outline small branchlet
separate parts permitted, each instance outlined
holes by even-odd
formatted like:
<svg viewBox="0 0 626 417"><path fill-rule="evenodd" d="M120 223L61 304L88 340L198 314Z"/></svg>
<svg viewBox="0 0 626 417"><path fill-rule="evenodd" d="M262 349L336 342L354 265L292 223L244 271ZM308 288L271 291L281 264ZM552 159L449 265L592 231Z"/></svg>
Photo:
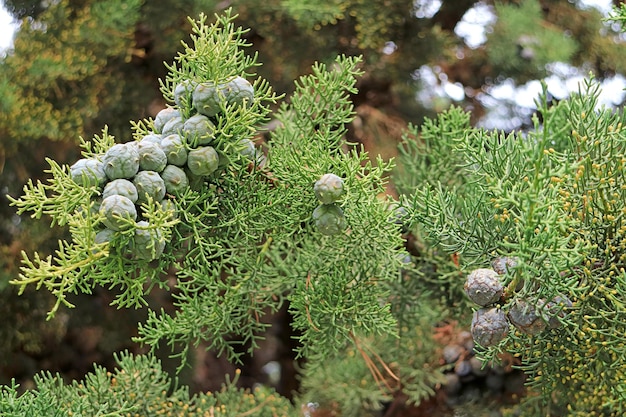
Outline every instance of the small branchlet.
<svg viewBox="0 0 626 417"><path fill-rule="evenodd" d="M245 54L244 29L234 27L235 16L228 12L209 25L204 15L192 23L192 44L184 44L160 87L169 105L154 118L132 123L134 140L120 145L106 132L90 141L82 141L83 156L93 162L85 165L86 175L96 162L104 164L103 184L80 172L73 181L68 168L51 161L49 184L28 184L22 197L11 200L21 213L48 214L56 225L69 225L71 240L61 242L57 253L45 259L25 255L21 276L12 283L23 288L30 285L47 288L58 298L50 316L62 305L71 307L66 295L75 292L89 293L98 285L118 290L114 304L120 307L146 307L146 299L154 285L168 289L173 281L174 312L150 311L135 340L154 348L164 343L179 348L182 367L189 347L201 343L235 361L258 346L269 326L263 318L288 303L299 344L296 354L323 362L325 358L357 342L376 335L388 335L392 341L398 330L398 315L391 312L392 286L398 279L404 252L400 229L389 219L388 202L379 200L394 162L371 161L366 153L345 142L346 126L355 117L350 95L355 93L361 58L340 56L329 66L318 62L309 74L298 79L294 95L280 105L275 117L281 122L264 148L254 141L269 119L270 107L281 100L266 81L256 76L257 57ZM315 182L326 173L334 173L342 182L331 206L342 214L341 223L328 234L316 226L314 212L320 201ZM415 384L414 399L426 394L424 384ZM366 357L377 357L371 350Z"/></svg>
<svg viewBox="0 0 626 417"><path fill-rule="evenodd" d="M622 221L626 208L626 189L623 185L626 168L626 136L623 125L626 114L601 108L597 105L599 84L592 79L582 83L578 93L556 104L548 103L546 87L537 103L542 122L535 116L533 130L505 135L467 126L465 113L455 107L423 125L420 140L408 140L403 144L400 162L403 172L397 178L399 189L408 195L405 206L413 229L424 236L424 245L457 258L464 274L492 265L500 270L498 279L487 286L493 298L471 296L505 312L511 328L507 336L494 342L483 336L484 347L478 354L484 361L496 361L503 350L519 358L533 393L525 401L522 410L534 410L539 403L543 410L567 410L580 413L595 412L612 416L623 415L623 391L626 308L620 296L626 288L626 230ZM470 306L461 302L455 316L466 317ZM450 275L444 285L459 288L458 276ZM602 373L600 380L591 375L599 369ZM411 137L419 137L415 128ZM477 288L481 296L486 288ZM506 260L492 264L493 259Z"/></svg>

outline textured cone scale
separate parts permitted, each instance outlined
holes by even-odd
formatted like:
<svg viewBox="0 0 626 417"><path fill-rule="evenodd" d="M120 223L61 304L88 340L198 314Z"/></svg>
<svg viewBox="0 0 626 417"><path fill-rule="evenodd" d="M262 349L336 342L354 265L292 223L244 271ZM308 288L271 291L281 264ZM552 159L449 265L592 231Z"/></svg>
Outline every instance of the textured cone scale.
<svg viewBox="0 0 626 417"><path fill-rule="evenodd" d="M162 233L157 229L150 229L150 224L144 220L137 223L134 237L131 243L131 253L135 259L147 260L149 261L159 258L163 253L165 246L165 242L162 238Z"/></svg>
<svg viewBox="0 0 626 417"><path fill-rule="evenodd" d="M217 84L211 82L207 82L198 84L193 91L192 98L193 105L197 112L208 117L212 117L220 112L225 104L234 105L241 105L246 102L251 102L254 97L254 90L252 85L244 78L238 76L225 83Z"/></svg>
<svg viewBox="0 0 626 417"><path fill-rule="evenodd" d="M145 135L141 138L140 142L151 142L160 145L161 139L162 141L162 136L159 134L153 133Z"/></svg>
<svg viewBox="0 0 626 417"><path fill-rule="evenodd" d="M211 143L215 137L214 133L215 129L215 125L211 122L209 118L200 114L196 114L185 121L182 130L182 132L185 137L187 144L193 147L200 145L207 145Z"/></svg>
<svg viewBox="0 0 626 417"><path fill-rule="evenodd" d="M317 198L322 204L330 204L338 201L343 194L344 190L343 184L343 180L335 174L329 173L324 175L314 184L314 191Z"/></svg>
<svg viewBox="0 0 626 417"><path fill-rule="evenodd" d="M104 170L108 178L111 180L123 178L130 179L139 171L139 154L134 144L129 143L127 144L115 144L106 152L103 158Z"/></svg>
<svg viewBox="0 0 626 417"><path fill-rule="evenodd" d="M174 101L178 107L190 107L191 101L191 95L197 84L189 80L185 80L175 86L174 91Z"/></svg>
<svg viewBox="0 0 626 417"><path fill-rule="evenodd" d="M153 141L145 141L143 140L137 143L137 148L139 156L140 170L160 172L164 169L167 164L167 157L161 146Z"/></svg>
<svg viewBox="0 0 626 417"><path fill-rule="evenodd" d="M497 308L482 308L474 312L474 313L471 325L471 331L474 341L480 345L486 347L492 346L497 344L507 336L509 329L509 323L503 311Z"/></svg>
<svg viewBox="0 0 626 417"><path fill-rule="evenodd" d="M173 219L177 219L178 215L177 208L174 202L169 199L165 199L160 202L160 203L162 210L171 214L171 218Z"/></svg>
<svg viewBox="0 0 626 417"><path fill-rule="evenodd" d="M163 137L173 134L179 134L184 124L183 118L179 116L171 118L164 126L161 133Z"/></svg>
<svg viewBox="0 0 626 417"><path fill-rule="evenodd" d="M187 162L187 158L188 154L183 142L182 138L177 134L173 134L167 136L162 139L160 145L166 155L167 159L167 163L172 165L183 166Z"/></svg>
<svg viewBox="0 0 626 417"><path fill-rule="evenodd" d="M526 300L521 299L514 302L509 309L508 314L508 318L513 325L521 331L527 334L534 335L539 333L547 327L547 322L537 313L537 307L542 308L541 307L545 303L540 300L538 306L536 307Z"/></svg>
<svg viewBox="0 0 626 417"><path fill-rule="evenodd" d="M140 171L133 180L133 183L137 189L138 195L137 203L140 204L148 201L149 196L155 201L161 201L165 196L166 190L164 181L159 174L153 171Z"/></svg>
<svg viewBox="0 0 626 417"><path fill-rule="evenodd" d="M219 113L221 109L220 104L225 98L223 91L221 91L221 86L211 82L205 82L197 85L194 90L192 96L193 105L197 112L208 117L212 117Z"/></svg>
<svg viewBox="0 0 626 417"><path fill-rule="evenodd" d="M161 133L166 123L173 118L181 116L180 112L173 108L165 108L158 113L155 118L154 123L154 129L156 133Z"/></svg>
<svg viewBox="0 0 626 417"><path fill-rule="evenodd" d="M99 244L105 243L106 242L110 242L113 238L116 232L110 229L104 229L98 232L97 232L94 239L94 243Z"/></svg>
<svg viewBox="0 0 626 417"><path fill-rule="evenodd" d="M240 155L244 156L250 160L255 160L257 155L255 146L253 141L247 138L244 138L239 141L237 145L238 150Z"/></svg>
<svg viewBox="0 0 626 417"><path fill-rule="evenodd" d="M137 216L137 212L135 206L132 201L125 197L118 195L112 195L102 200L102 201L99 211L104 217L103 222L106 227L112 230L117 231L125 229L131 226L130 222L136 220Z"/></svg>
<svg viewBox="0 0 626 417"><path fill-rule="evenodd" d="M110 229L106 228L97 232L94 238L94 244L98 245L111 242L111 241L115 236L116 232ZM98 253L98 250L94 249L92 249L92 253Z"/></svg>
<svg viewBox="0 0 626 417"><path fill-rule="evenodd" d="M107 178L104 168L104 164L96 159L88 158L84 158L75 162L70 168L70 175L73 181L78 184L84 186L93 186L91 185L99 186L106 182Z"/></svg>
<svg viewBox="0 0 626 417"><path fill-rule="evenodd" d="M233 79L227 83L224 90L226 97L228 103L241 105L245 102L251 102L254 97L254 93L253 86L245 78L237 76Z"/></svg>
<svg viewBox="0 0 626 417"><path fill-rule="evenodd" d="M498 257L494 258L491 262L492 267L498 274L503 275L505 274L518 265L518 259L514 257L508 257Z"/></svg>
<svg viewBox="0 0 626 417"><path fill-rule="evenodd" d="M500 280L500 276L492 269L481 268L473 271L468 275L464 288L467 295L472 301L481 306L485 306L497 302L503 294L503 286Z"/></svg>
<svg viewBox="0 0 626 417"><path fill-rule="evenodd" d="M312 216L316 227L319 232L325 235L334 235L340 233L345 229L347 224L345 216L341 208L333 204L321 204L313 212Z"/></svg>
<svg viewBox="0 0 626 417"><path fill-rule="evenodd" d="M166 189L167 193L171 194L176 195L183 193L189 186L189 182L184 170L174 165L167 165L161 174L160 174L165 184Z"/></svg>
<svg viewBox="0 0 626 417"><path fill-rule="evenodd" d="M120 195L126 197L134 203L136 203L138 198L137 190L135 186L131 181L124 179L118 179L111 181L105 186L103 191L102 198L104 199L112 195Z"/></svg>
<svg viewBox="0 0 626 417"><path fill-rule="evenodd" d="M569 309L573 307L572 301L567 297L563 295L557 295L550 301L546 305L546 311L549 316L548 325L552 330L561 326L561 322L558 318L564 318L567 314Z"/></svg>
<svg viewBox="0 0 626 417"><path fill-rule="evenodd" d="M188 155L187 166L191 173L198 176L204 176L212 174L218 168L219 162L219 156L213 147L200 147L199 148L191 150Z"/></svg>

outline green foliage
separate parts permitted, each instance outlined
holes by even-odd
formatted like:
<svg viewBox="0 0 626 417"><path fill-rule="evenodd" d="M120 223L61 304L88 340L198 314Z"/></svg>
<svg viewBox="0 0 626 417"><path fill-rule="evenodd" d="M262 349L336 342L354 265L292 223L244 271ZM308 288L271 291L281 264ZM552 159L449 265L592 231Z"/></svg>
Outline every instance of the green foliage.
<svg viewBox="0 0 626 417"><path fill-rule="evenodd" d="M21 276L14 283L23 288L32 284L48 287L59 300L49 314L53 315L61 304L70 305L66 298L71 292L90 292L97 285L119 288L116 304L121 307L145 305L144 296L155 285L165 287L165 270L176 270L175 312L149 311L146 322L140 324L137 340L155 348L160 344L181 345L183 359L191 343L203 342L235 361L246 351L253 351L268 325L260 320L264 314L277 310L288 300L299 342L298 353L312 359L312 363L338 351L356 338L396 333L397 319L385 301L391 297L391 284L398 280L403 244L397 225L389 220L388 203L377 198L382 193L391 164L380 161L374 166L365 152L345 148L346 125L354 116L349 94L355 92L359 58L339 57L331 69L320 63L298 81L288 104L283 102L277 115L282 124L272 134L264 166L240 157L239 141L252 138L265 121L269 110L265 103L278 100L264 80L257 78L253 83L255 94L252 103L227 105L212 119L215 126L213 145L226 165L173 200L179 216L175 220L156 202L150 200L142 206L143 217L167 244L161 257L149 264L149 259L130 259L122 249L133 244L137 227L122 228L110 242L95 243L95 236L104 220L102 212L93 214L91 200L99 194L97 186L79 186L69 178L68 168L50 160L52 177L47 184L39 182L26 185L23 196L12 201L20 213L49 214L54 224L69 225L72 241L62 241L56 255L43 259L25 255ZM233 27L233 17L228 14L209 26L204 16L194 23L193 47L186 44L162 85L165 97L174 104L174 87L184 81L216 83L240 74L253 78L256 58L242 54L244 30ZM341 203L348 229L329 238L316 230L311 217L318 203L314 190L315 181L328 171L344 178L345 192ZM102 155L115 144L105 130L102 136L83 144L85 157ZM136 139L149 135L153 122L146 120L134 124ZM193 116L193 103L183 100L177 109L186 117Z"/></svg>
<svg viewBox="0 0 626 417"><path fill-rule="evenodd" d="M458 255L464 275L478 267L488 267L492 259L499 256L515 256L519 263L502 276L506 290L500 306L507 313L517 302L532 305L539 317L558 319L559 328L547 328L534 336L513 328L502 342L481 352L480 356L487 361L496 361L500 352L509 352L522 360L522 367L528 375L531 392L524 402L524 415L551 414L619 416L624 413L624 305L621 296L626 288L623 215L626 211L623 178L625 166L626 137L623 130L624 113L597 107L599 85L592 80L582 86L579 94L557 104L547 102L544 94L538 104L542 122L535 116L533 130L508 135L471 128L454 131L464 116L459 109L451 109L434 122L425 123L424 141L407 142L401 164L410 172L420 172L432 162L433 176L423 182L405 181L402 189L412 194L407 205L409 216L427 236L427 241L451 254ZM574 305L555 315L546 302L562 296L569 298ZM442 175L436 167L447 165L454 174Z"/></svg>
<svg viewBox="0 0 626 417"><path fill-rule="evenodd" d="M572 64L585 69L591 66L596 77L601 80L606 76L610 77L615 73L623 73L626 69L626 57L620 52L624 43L619 24L610 24L610 16L618 12L617 7L608 17L603 19L601 13L593 7L575 14L568 13L563 3L550 9L547 19L550 23L562 28L571 38L576 40L577 46L575 54L572 58Z"/></svg>
<svg viewBox="0 0 626 417"><path fill-rule="evenodd" d="M622 31L625 31L626 27L626 5L622 3L613 9L609 16L607 20L612 21L620 25Z"/></svg>
<svg viewBox="0 0 626 417"><path fill-rule="evenodd" d="M314 1L283 0L282 5L285 9L292 17L303 29L318 28L322 25L332 24L336 24L338 19L344 19L347 2L336 0L321 3Z"/></svg>
<svg viewBox="0 0 626 417"><path fill-rule="evenodd" d="M384 2L373 2L365 0L353 0L345 1L329 0L319 1L271 0L260 3L254 0L239 0L237 4L240 18L245 25L253 28L262 41L253 46L268 65L260 71L272 82L277 91L292 91L291 79L307 71L314 59L329 65L338 54L363 56L363 67L368 79L383 80L401 88L405 87L404 82L411 83L411 75L415 69L440 57L442 52L452 49L454 34L440 29L436 22L415 18L413 3L402 0L396 0ZM383 50L388 42L394 42L402 53L386 55ZM407 101L403 105L411 106Z"/></svg>
<svg viewBox="0 0 626 417"><path fill-rule="evenodd" d="M102 222L101 214L94 210L94 198L100 193L94 184L88 187L76 184L70 176L69 167L48 159L51 168L48 172L51 176L46 183L29 181L24 188L25 196L21 199L8 198L18 207L18 213L32 212L31 216L38 219L45 215L50 216L53 225L68 226L72 237L72 241L60 240L55 255L49 255L42 259L37 252L31 260L23 251L22 273L20 283L22 292L27 284L36 284L38 289L43 285L56 296L57 301L49 313L52 317L61 304L72 305L67 300L67 295L79 291L89 294L95 286L108 284L122 286L123 290L116 301L122 306L139 306L145 303L142 297L145 282L137 277L142 277L148 281L148 288L156 284L161 273L158 269L128 272L131 264L119 252L117 262L108 256L110 248L95 244L95 236ZM144 217L164 228L163 238L168 239L171 233L171 227L177 222L157 203L151 202L144 207ZM92 142L83 142L83 156L87 158L102 154L113 145L114 139L104 129L102 136L95 136ZM118 240L120 246L127 244L133 231L129 229L126 234L121 234Z"/></svg>
<svg viewBox="0 0 626 417"><path fill-rule="evenodd" d="M162 370L160 362L152 356L133 356L127 353L121 353L116 358L118 368L110 372L98 366L81 381L74 381L70 384L65 384L61 376L43 372L35 377L35 389L20 394L19 387L15 383L0 388L0 413L6 417L48 416L52 417L85 416L127 417L140 415L153 416L165 414L172 416L232 416L236 415L275 416L297 415L294 408L288 400L275 394L272 390L260 387L252 391L235 388L239 373L231 380L227 380L220 391L191 395L186 387L181 387Z"/></svg>
<svg viewBox="0 0 626 417"><path fill-rule="evenodd" d="M487 51L490 61L495 67L497 71L509 76L514 74L521 82L535 78L541 78L545 73L545 65L554 62L569 62L577 47L575 40L568 37L558 28L550 25L544 21L540 4L538 0L524 0L520 5L496 3L496 11L498 19L489 38Z"/></svg>
<svg viewBox="0 0 626 417"><path fill-rule="evenodd" d="M31 216L38 219L43 215L50 215L53 225L57 224L61 226L68 224L74 216L72 214L79 206L89 200L96 191L95 184L89 188L78 184L72 180L69 167L60 165L51 159L46 159L51 168L45 172L51 176L46 183L29 180L23 189L28 191L29 198L18 203L12 197L8 198L20 207L20 212L31 211ZM103 152L114 144L114 138L109 136L106 127L100 136L95 135L92 142L83 142L84 151L82 156L89 158ZM63 190L63 193L57 193L57 190Z"/></svg>
<svg viewBox="0 0 626 417"><path fill-rule="evenodd" d="M331 26L337 29L348 24L354 31L354 43L352 47L356 46L360 52L366 56L368 63L373 64L375 59L380 58L382 54L381 48L389 41L404 40L402 34L408 19L413 20L408 24L414 24L418 20L411 16L414 7L409 2L401 1L393 1L385 3L374 3L363 0L350 0L346 1L330 0L322 2L286 0L280 3L287 13L303 31L313 36L325 36L321 31L322 27Z"/></svg>
<svg viewBox="0 0 626 417"><path fill-rule="evenodd" d="M356 338L335 354L326 357L324 363L307 363L301 373L302 387L297 399L303 403L311 402L319 404L321 409L332 410L342 416L377 416L384 404L399 396L406 396L406 402L417 405L435 393L434 386L444 383L443 368L434 360L439 354L439 347L433 338L433 327L447 314L430 295L424 291L423 284L406 273L392 285L390 304L392 313L399 323L395 334L364 338Z"/></svg>
<svg viewBox="0 0 626 417"><path fill-rule="evenodd" d="M201 343L236 362L246 352L253 353L269 325L262 318L288 304L297 343L296 354L307 358L307 372L318 376L330 358L339 365L345 352L360 352L360 364L351 359L344 366L365 381L363 396L374 409L400 390L416 403L434 392L432 387L442 379L437 367L424 365L436 352L429 328L438 317L432 305L420 302L428 296L401 273L405 253L401 234L389 208L392 202L381 199L392 164L378 159L374 164L365 151L345 141L347 126L354 116L350 95L355 94L360 58L339 56L331 67L317 63L310 74L300 78L288 102L282 102L275 116L281 123L272 133L263 158L250 159L241 155L241 142L251 141L267 120L269 105L279 100L263 78L253 79L254 98L249 102L225 104L211 120L214 128L211 144L219 155L219 170L196 181L196 186L168 198L178 214L174 218L164 204L149 198L140 208L142 220L109 236L102 237L103 212L92 209L101 192L98 184L78 184L71 179L69 168L50 159L49 181L29 182L20 198L10 198L20 214L31 212L33 217L50 216L54 225L69 226L70 239L60 241L57 253L46 258L24 254L22 273L13 283L24 289L33 285L49 289L58 299L48 315L52 317L62 305L71 306L66 296L76 292L89 293L98 285L118 290L114 304L120 307L145 306L145 297L155 285L167 289L167 271L174 271L173 292L174 312L148 310L147 321L139 324L137 341L155 349L165 343L185 362L189 347ZM209 26L204 15L193 23L192 45L185 44L162 85L164 96L185 119L195 114L191 96L173 94L180 83L222 82L236 76L255 77L256 57L243 54L245 31L233 25L234 16L228 13ZM318 204L314 183L328 171L343 179L343 193L337 205L345 215L345 228L328 237L317 230L312 216ZM83 157L99 159L116 144L105 128L102 134L82 143ZM136 141L150 135L156 121L149 119L132 123ZM149 242L131 257L124 248L139 246L138 240ZM117 400L122 410L135 411L131 400ZM354 404L355 396L340 401L343 407ZM41 393L54 393L53 384L44 385ZM181 143L187 149L193 149L193 139ZM98 370L93 377L108 387ZM317 392L321 399L331 398Z"/></svg>
<svg viewBox="0 0 626 417"><path fill-rule="evenodd" d="M237 22L254 30L248 35L261 41L253 47L260 51L266 67L260 71L280 91L292 91L292 78L308 70L314 58L330 64L337 54L363 55L368 78L379 80L385 91L378 90L378 83L367 85L381 93L391 93L403 101L395 109L413 120L421 119L413 112L415 84L410 75L423 65L441 65L450 79L477 88L504 74L525 80L545 63L568 58L576 65L589 65L606 74L624 70L624 61L614 32L599 26L599 16L579 9L569 2L551 2L542 16L535 1L524 2L523 7L501 6L496 11L500 14L495 35L484 49L470 51L452 31L463 15L476 2L466 1L455 4L453 14L446 3L433 18L416 18L415 4L402 0L374 2L364 0L336 1L239 0L230 2L240 15ZM0 131L12 140L2 145L14 153L16 144L39 138L69 140L77 134L91 136L105 121L116 136L123 140L128 115L138 118L152 113L154 104L160 100L154 84L163 74L161 62L176 53L189 28L186 15L216 10L224 4L215 0L140 2L132 0L80 1L65 0L36 6L29 1L7 2L18 15L35 17L23 24L17 35L14 50L1 62L0 92L3 98L0 107L9 117L0 121ZM539 39L539 45L531 47L537 57L529 63L515 55L517 39L524 33ZM485 54L493 52L496 66L486 61ZM397 47L393 53L384 52L391 41ZM566 31L572 34L569 38L561 36ZM526 27L526 11L531 17ZM510 24L513 32L504 26Z"/></svg>
<svg viewBox="0 0 626 417"><path fill-rule="evenodd" d="M400 266L395 255L401 246L401 240L395 225L389 222L387 209L375 196L383 191L383 176L390 166L380 161L375 167L368 160L368 156L355 150L345 153L342 149L346 122L352 119L352 108L348 95L354 88L357 60L353 58L339 58L333 69L327 70L324 65L314 66L312 75L300 78L289 106L283 104L277 117L283 124L272 134L267 165L275 177L281 180L279 204L289 204L290 218L284 218L287 248L296 242L298 250L294 251L277 248L289 254L288 262L300 278L294 282L295 287L290 306L294 315L294 328L304 332L300 337L305 353L333 351L340 347L351 333L377 333L391 331L393 321L387 307L376 301L388 297L387 283L394 280ZM344 179L346 191L341 207L346 217L350 232L327 238L314 231L309 219L318 203L314 193L314 184L325 172L333 172ZM293 233L302 222L307 222L306 233L299 236ZM359 314L348 313L348 306L355 309Z"/></svg>
<svg viewBox="0 0 626 417"><path fill-rule="evenodd" d="M402 198L402 208L409 204L406 197L413 194L417 188L424 189L426 193L436 189L453 190L454 198L460 205L471 192L475 180L472 173L466 169L465 164L460 155L454 151L455 140L471 129L469 114L456 107L452 107L449 111L439 114L436 119L426 119L420 128L410 125L401 144L398 167L394 173L393 180ZM457 248L448 247L449 241L430 235L431 227L422 227L421 223L415 222L409 227L413 232L413 238L411 242L411 252L419 255L414 260L416 267L413 272L416 276L439 300L441 304L454 308L454 317L466 315L471 305L467 300L463 287L462 272L457 259L458 255ZM441 202L440 206L449 211L446 215L436 212L429 212L431 225L435 222L434 229L445 233L449 228L449 218L457 218L456 208ZM409 218L403 217L402 221L407 222Z"/></svg>
<svg viewBox="0 0 626 417"><path fill-rule="evenodd" d="M3 141L3 147L13 153L18 143L29 139L45 137L55 140L62 140L83 132L89 122L102 106L110 105L112 99L123 95L124 84L109 74L108 67L112 61L123 61L127 58L128 48L139 12L140 1L115 0L89 3L79 10L72 10L66 0L44 10L36 21L24 20L15 40L14 49L20 51L20 55L10 54L1 62L3 80L1 84L3 117L0 123L0 130L10 137L11 141Z"/></svg>
<svg viewBox="0 0 626 417"><path fill-rule="evenodd" d="M507 134L471 128L469 115L456 107L406 133L395 181L401 196L398 202L383 197L394 163L371 159L363 149L344 140L356 113L352 104L363 69L393 71L437 55L450 38L440 27L418 19L406 20L406 1L382 5L359 0L344 3L329 2L308 16L303 11L313 3L283 2L287 14L295 16L317 48L332 39L332 50L366 50L366 59L341 56L315 65L293 85L293 93L284 102L258 73L260 65L249 41L254 34L237 26L231 11L211 22L205 15L189 22L193 32L159 84L165 101L181 117L166 128L174 131L197 114L190 87L204 83L220 85L234 78L247 81L244 101L219 100L210 120L210 142L219 158L210 175L189 177L191 189L179 190L163 202L148 198L138 208L142 221L108 237L103 237L104 214L95 209L102 192L98 184L73 182L69 166L49 158L48 180L28 181L20 198L10 198L18 212L68 228L69 235L51 256L24 253L20 277L12 282L21 289L45 287L57 298L48 315L54 316L72 293L91 293L98 285L117 290L117 307L142 307L154 286L172 291L174 310L148 310L148 319L139 325L137 341L156 349L167 344L184 361L191 347L201 344L234 361L255 350L270 325L262 317L286 306L291 314L297 355L306 358L302 398L340 409L344 415L364 415L380 408L383 402L402 395L415 404L432 394L443 376L434 361L437 354L431 326L451 317L469 325L472 305L463 292L464 275L500 256L515 256L519 264L503 275L505 290L500 308L508 312L518 300L537 306L538 316L557 319L562 326L532 335L513 330L496 346L480 350L481 358L494 362L504 350L518 357L530 378L531 395L525 399L522 412L622 415L624 394L624 267L623 186L624 152L623 115L596 109L597 86L590 82L580 95L553 105L542 99L532 132ZM67 407L79 414L123 415L165 406L180 413L229 415L231 407L244 414L290 414L286 401L262 390L249 395L228 386L223 393L189 398L185 388L172 387L150 355L133 359L122 355L119 372L110 375L98 368L81 383L64 386L58 377L43 375L37 381L38 389L18 396L15 386L4 387L0 399L9 412L54 415ZM33 92L46 88L42 104L21 90L13 68L0 84L10 118L1 128L17 138L38 137L42 125L51 138L77 137L91 116L65 113L46 101L57 93L51 92L42 43L33 42L33 67L11 56L1 64L25 70ZM110 79L105 64L125 57L137 4L127 20L119 1L86 4L58 33L64 47L89 37L90 18L112 12L110 24L123 28L126 38L111 40L106 28L93 40L112 54L96 58L59 55L79 66L68 72L52 58L51 74L71 87L85 75L99 87L84 91L94 102L75 100L87 114L96 112ZM501 21L510 23L509 41L531 30L542 46L531 62L509 67L519 56L502 59L512 48L498 48L499 37L492 38L497 69L523 77L537 74L543 64L571 56L574 45L542 22L536 2L526 1L524 13L512 13L512 6L500 7ZM316 181L330 171L343 179L344 192L334 204L344 214L346 226L329 236L315 228ZM271 2L254 9L265 41L290 60L300 53L280 31L262 15ZM423 43L423 37L433 37L416 61L384 57L380 47L390 39L405 48ZM116 143L107 129L82 144L82 157L99 159ZM159 117L131 123L136 142L165 127ZM568 297L574 305L555 314L540 307L557 297ZM262 147L257 139L273 109L279 123ZM41 117L39 127L27 119L18 126L16 108L37 108L29 117ZM57 24L70 15L52 5L44 14ZM180 144L186 154L201 142L182 133ZM120 83L125 99L142 93ZM39 40L42 35L33 24L24 32ZM405 245L416 256L406 265ZM417 27L419 36L408 38L406 32ZM338 31L321 34L323 24ZM400 232L410 228L407 242ZM142 248L134 257L126 250Z"/></svg>

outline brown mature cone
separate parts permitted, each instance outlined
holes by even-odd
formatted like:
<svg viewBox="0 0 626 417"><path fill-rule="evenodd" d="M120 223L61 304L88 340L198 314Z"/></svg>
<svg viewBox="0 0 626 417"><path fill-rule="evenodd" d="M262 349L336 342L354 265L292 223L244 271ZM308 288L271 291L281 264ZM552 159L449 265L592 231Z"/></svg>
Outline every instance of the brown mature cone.
<svg viewBox="0 0 626 417"><path fill-rule="evenodd" d="M482 268L472 271L468 276L464 288L467 295L473 302L483 307L496 302L499 300L503 293L503 286L500 281L500 277L497 272L491 269Z"/></svg>
<svg viewBox="0 0 626 417"><path fill-rule="evenodd" d="M522 299L519 299L514 302L509 309L508 313L508 317L511 323L521 331L527 334L534 335L539 333L547 327L547 323L537 312L537 308L527 301ZM543 302L540 299L538 307L542 307Z"/></svg>
<svg viewBox="0 0 626 417"><path fill-rule="evenodd" d="M482 308L474 312L474 313L471 325L471 330L472 336L475 342L484 347L492 346L497 344L507 336L509 329L509 323L504 312L498 308Z"/></svg>
<svg viewBox="0 0 626 417"><path fill-rule="evenodd" d="M518 258L514 257L509 257L506 256L502 257L498 257L494 258L491 262L492 267L498 274L503 275L507 273L511 269L515 268L518 264Z"/></svg>
<svg viewBox="0 0 626 417"><path fill-rule="evenodd" d="M550 301L546 305L546 309L548 313L549 317L548 321L548 325L552 330L561 326L561 322L558 318L564 318L567 314L569 309L573 308L573 303L567 296L563 295L557 295Z"/></svg>

